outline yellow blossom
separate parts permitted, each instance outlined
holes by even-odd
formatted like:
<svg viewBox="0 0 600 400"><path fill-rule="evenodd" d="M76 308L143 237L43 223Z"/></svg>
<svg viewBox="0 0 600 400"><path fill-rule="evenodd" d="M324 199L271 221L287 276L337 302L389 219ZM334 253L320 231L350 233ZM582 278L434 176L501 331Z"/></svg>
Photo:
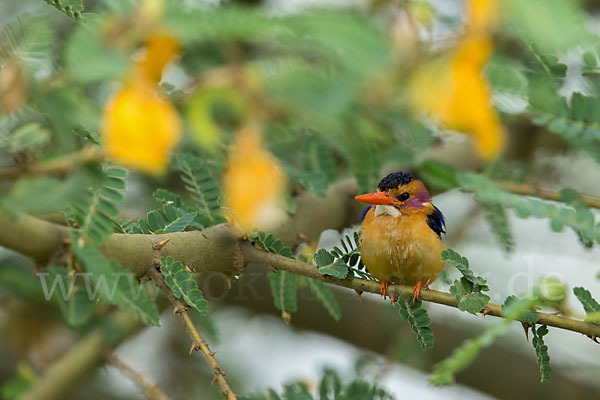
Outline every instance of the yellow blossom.
<svg viewBox="0 0 600 400"><path fill-rule="evenodd" d="M108 103L105 109L102 122L102 127L104 146L107 156L118 163L128 167L152 174L159 174L167 168L173 150L179 141L181 133L180 121L177 111L168 101L162 98L150 84L138 82L134 84L128 84L117 93Z"/></svg>
<svg viewBox="0 0 600 400"><path fill-rule="evenodd" d="M165 35L154 35L147 42L143 59L137 62L130 77L124 87L111 98L105 107L102 120L102 138L107 157L122 165L151 174L160 174L167 168L173 151L181 138L181 125L179 115L171 103L160 95L156 85L160 80L163 69L179 50L179 44L172 38Z"/></svg>
<svg viewBox="0 0 600 400"><path fill-rule="evenodd" d="M283 195L286 183L286 178L276 160L264 146L260 137L257 132L255 127L250 126L243 129L238 135L228 157L228 165L224 177L224 193L225 207L228 213L230 220L244 232L247 233L254 229L267 230L276 227L285 216Z"/></svg>
<svg viewBox="0 0 600 400"><path fill-rule="evenodd" d="M488 26L492 21L495 8L495 0L470 0L471 6L465 34L449 57L429 63L418 70L411 79L410 90L411 102L415 111L428 113L446 128L472 134L475 138L477 150L481 156L488 159L498 154L505 145L505 131L497 114L492 105L491 92L483 75L483 68L490 56L492 49L492 42L487 31Z"/></svg>
<svg viewBox="0 0 600 400"><path fill-rule="evenodd" d="M145 46L145 53L142 59L136 65L136 70L134 74L151 82L156 83L160 82L162 71L166 66L180 50L179 43L169 35L161 34L156 34L149 39Z"/></svg>

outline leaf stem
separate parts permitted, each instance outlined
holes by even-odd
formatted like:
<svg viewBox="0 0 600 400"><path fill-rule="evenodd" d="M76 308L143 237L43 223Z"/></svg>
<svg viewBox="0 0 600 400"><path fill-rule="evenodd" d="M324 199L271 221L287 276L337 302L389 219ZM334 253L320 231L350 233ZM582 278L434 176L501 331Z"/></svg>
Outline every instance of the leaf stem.
<svg viewBox="0 0 600 400"><path fill-rule="evenodd" d="M0 168L0 179L10 179L18 177L22 175L40 175L63 172L67 172L82 164L94 162L103 160L104 156L102 152L97 148L88 145L79 151L57 158L40 162L25 166L13 166Z"/></svg>

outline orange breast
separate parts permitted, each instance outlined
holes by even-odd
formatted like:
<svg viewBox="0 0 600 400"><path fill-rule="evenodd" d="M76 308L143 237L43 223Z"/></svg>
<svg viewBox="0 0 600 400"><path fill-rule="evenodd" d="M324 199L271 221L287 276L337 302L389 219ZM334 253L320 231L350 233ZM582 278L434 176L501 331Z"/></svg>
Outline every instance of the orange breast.
<svg viewBox="0 0 600 400"><path fill-rule="evenodd" d="M433 282L444 267L440 259L440 253L444 250L445 246L435 232L431 230L427 224L426 213L403 214L397 217L385 214L375 216L375 206L367 214L360 228L361 238L361 254L363 262L370 273L376 278L383 281L413 285L420 280L424 283L428 281Z"/></svg>

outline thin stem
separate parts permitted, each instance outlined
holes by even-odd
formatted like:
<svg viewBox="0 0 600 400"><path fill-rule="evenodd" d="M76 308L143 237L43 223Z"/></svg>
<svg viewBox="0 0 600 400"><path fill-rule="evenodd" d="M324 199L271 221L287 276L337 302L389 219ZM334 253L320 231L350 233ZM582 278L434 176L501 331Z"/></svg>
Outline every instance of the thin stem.
<svg viewBox="0 0 600 400"><path fill-rule="evenodd" d="M219 384L221 388L221 392L227 400L235 400L237 397L230 387L225 378L226 375L223 369L218 363L214 357L216 353L211 351L206 341L202 338L188 314L186 305L175 297L172 292L165 283L162 274L157 270L154 264L149 269L149 275L154 280L158 287L163 290L174 307L176 312L181 318L187 331L193 340L192 350L200 350L203 354L215 375L215 379Z"/></svg>
<svg viewBox="0 0 600 400"><path fill-rule="evenodd" d="M158 387L156 383L152 382L137 371L124 362L113 353L110 352L106 354L106 358L109 363L118 369L138 386L146 399L157 400L170 400L170 397Z"/></svg>
<svg viewBox="0 0 600 400"><path fill-rule="evenodd" d="M82 164L103 160L103 154L99 149L89 146L76 152L68 154L64 156L49 160L44 161L21 167L15 166L0 168L0 179L11 178L15 178L22 175L39 175L63 172L67 172Z"/></svg>
<svg viewBox="0 0 600 400"><path fill-rule="evenodd" d="M380 293L380 282L356 278L349 280L339 279L322 275L318 272L314 265L309 264L271 253L257 248L249 242L244 242L240 248L245 263L255 263L269 266L276 269L287 271L328 283L353 289L361 292ZM541 324L584 334L592 338L600 337L600 325L547 313L537 312L539 319L539 324ZM452 294L428 289L421 289L420 300L458 308L458 302ZM400 295L405 297L412 296L413 288L407 285L388 285L387 293L394 295ZM485 308L485 314L503 318L501 306L497 304L489 303Z"/></svg>
<svg viewBox="0 0 600 400"><path fill-rule="evenodd" d="M541 188L527 184L511 182L496 182L497 185L505 190L509 191L516 194L538 197L544 199L563 202L560 194L560 192ZM580 194L581 200L589 206L591 207L600 209L600 198L593 196L584 194Z"/></svg>

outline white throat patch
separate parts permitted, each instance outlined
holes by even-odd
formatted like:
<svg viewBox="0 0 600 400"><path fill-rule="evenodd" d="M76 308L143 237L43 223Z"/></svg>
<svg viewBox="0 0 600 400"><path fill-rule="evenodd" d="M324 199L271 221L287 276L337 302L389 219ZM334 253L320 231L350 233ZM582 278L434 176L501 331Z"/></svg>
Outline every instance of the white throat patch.
<svg viewBox="0 0 600 400"><path fill-rule="evenodd" d="M387 205L376 205L375 210L375 216L377 216L385 214L390 215L394 217L398 217L401 216L401 212L395 207Z"/></svg>

